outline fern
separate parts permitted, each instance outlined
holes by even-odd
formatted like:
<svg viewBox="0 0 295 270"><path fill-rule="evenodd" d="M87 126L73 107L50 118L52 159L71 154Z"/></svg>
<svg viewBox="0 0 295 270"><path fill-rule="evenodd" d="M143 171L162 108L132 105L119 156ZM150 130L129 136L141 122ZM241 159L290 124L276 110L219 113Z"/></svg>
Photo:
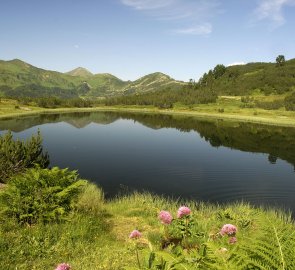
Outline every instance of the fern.
<svg viewBox="0 0 295 270"><path fill-rule="evenodd" d="M274 217L272 220L263 216L257 225L257 230L253 236L253 238L249 238L240 245L238 250L230 259L236 263L239 269L276 270L291 270L295 269L295 236L294 225L285 223L283 219Z"/></svg>
<svg viewBox="0 0 295 270"><path fill-rule="evenodd" d="M62 170L55 167L51 170L38 168L26 170L26 173L12 177L9 184L5 190L0 193L1 214L8 217L14 217L21 223L25 223L32 224L41 221L45 222L61 220L64 219L67 214L73 208L73 204L76 200L82 187L86 185L87 181L79 179L76 172L65 169Z"/></svg>

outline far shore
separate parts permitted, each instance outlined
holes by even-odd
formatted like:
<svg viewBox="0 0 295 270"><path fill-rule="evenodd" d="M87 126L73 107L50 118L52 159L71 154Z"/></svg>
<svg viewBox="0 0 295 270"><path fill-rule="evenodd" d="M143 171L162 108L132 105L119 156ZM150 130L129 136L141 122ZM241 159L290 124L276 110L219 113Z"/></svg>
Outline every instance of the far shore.
<svg viewBox="0 0 295 270"><path fill-rule="evenodd" d="M83 112L90 112L107 111L120 112L143 113L161 114L170 115L174 115L191 116L202 119L222 119L227 121L231 121L248 122L255 123L278 126L295 127L295 113L291 113L287 116L276 115L276 111L272 111L269 115L261 113L257 115L241 115L238 113L229 113L201 112L196 110L182 109L162 109L142 107L122 106L100 106L102 107L82 108L58 108L54 109L34 108L26 108L16 109L12 112L0 114L0 120L3 119L39 114L49 113L47 114L58 113Z"/></svg>

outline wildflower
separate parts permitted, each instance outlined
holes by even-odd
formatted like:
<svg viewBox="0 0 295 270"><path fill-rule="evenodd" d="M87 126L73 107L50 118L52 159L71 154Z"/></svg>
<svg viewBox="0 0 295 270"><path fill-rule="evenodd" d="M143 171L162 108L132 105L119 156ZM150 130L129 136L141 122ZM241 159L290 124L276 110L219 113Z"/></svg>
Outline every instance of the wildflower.
<svg viewBox="0 0 295 270"><path fill-rule="evenodd" d="M63 263L59 264L55 270L70 270L71 268L72 267L68 264L66 263Z"/></svg>
<svg viewBox="0 0 295 270"><path fill-rule="evenodd" d="M222 228L220 232L221 235L225 235L225 234L229 236L233 236L235 235L237 231L237 227L231 224L225 224Z"/></svg>
<svg viewBox="0 0 295 270"><path fill-rule="evenodd" d="M191 211L188 207L184 206L183 206L179 208L177 212L177 216L178 218L182 218L184 216L190 215Z"/></svg>
<svg viewBox="0 0 295 270"><path fill-rule="evenodd" d="M134 238L139 238L143 235L137 230L133 230L129 236L129 238L133 239Z"/></svg>
<svg viewBox="0 0 295 270"><path fill-rule="evenodd" d="M163 211L163 209L159 214L159 216L158 216L161 221L162 224L169 224L171 223L173 218L171 214L167 211Z"/></svg>
<svg viewBox="0 0 295 270"><path fill-rule="evenodd" d="M235 237L231 237L229 240L229 244L235 244L237 242L237 238Z"/></svg>

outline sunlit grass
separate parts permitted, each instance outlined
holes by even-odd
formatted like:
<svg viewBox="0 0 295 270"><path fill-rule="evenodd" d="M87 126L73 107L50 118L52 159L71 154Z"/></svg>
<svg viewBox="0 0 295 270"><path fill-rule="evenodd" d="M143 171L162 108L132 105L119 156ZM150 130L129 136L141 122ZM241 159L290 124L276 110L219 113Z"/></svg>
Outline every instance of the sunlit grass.
<svg viewBox="0 0 295 270"><path fill-rule="evenodd" d="M1 220L0 235L0 269L22 269L26 270L37 269L54 269L57 263L66 262L70 264L73 270L96 269L103 270L123 269L127 266L136 266L136 258L132 248L132 242L128 237L132 230L137 229L142 232L143 237L140 241L140 255L142 260L149 248L149 243L153 245L155 249L160 249L161 239L163 228L158 219L159 210L169 210L174 216L180 205L187 205L192 211L192 216L203 230L209 235L218 232L223 224L228 223L235 224L239 229L239 243L246 244L248 236L255 239L255 234L260 233L260 224L267 220L274 223L278 223L282 226L294 226L289 215L277 210L265 210L253 207L246 203L240 202L221 206L199 202L174 200L146 193L134 193L118 197L109 201L104 200L103 192L93 184L86 186L67 222L42 225L38 224L33 226L21 226L12 220Z"/></svg>
<svg viewBox="0 0 295 270"><path fill-rule="evenodd" d="M240 121L285 126L295 126L295 112L291 111L287 111L283 108L276 110L266 110L258 108L242 108L241 97L229 97L223 96L218 98L217 103L207 104L199 104L188 106L182 104L176 103L172 109L160 109L150 106L124 106L120 105L112 106L106 106L102 105L98 107L88 108L62 108L50 109L40 108L32 105L20 105L16 100L2 99L0 103L0 118L14 117L31 114L42 113L52 113L75 112L85 112L105 111L149 113L184 115L194 116L198 118L206 119L224 119L230 121ZM255 96L255 100L262 101L272 101L283 98L280 96L261 96Z"/></svg>

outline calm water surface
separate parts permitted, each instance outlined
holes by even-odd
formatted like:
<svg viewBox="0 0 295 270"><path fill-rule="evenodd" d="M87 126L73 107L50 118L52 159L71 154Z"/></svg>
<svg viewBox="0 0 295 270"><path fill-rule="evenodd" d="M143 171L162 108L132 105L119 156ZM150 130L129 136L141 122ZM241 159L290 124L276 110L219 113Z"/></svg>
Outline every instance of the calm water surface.
<svg viewBox="0 0 295 270"><path fill-rule="evenodd" d="M124 114L100 112L32 116L0 121L0 134L11 129L15 137L25 139L40 130L42 134L44 147L50 154L51 166L67 167L77 170L83 178L90 179L102 187L109 198L125 190L144 190L175 197L221 203L242 200L258 205L277 206L295 211L295 175L294 171L295 157L295 128L273 127L243 123L226 122L219 120L209 122L191 117L167 116L135 114Z"/></svg>

